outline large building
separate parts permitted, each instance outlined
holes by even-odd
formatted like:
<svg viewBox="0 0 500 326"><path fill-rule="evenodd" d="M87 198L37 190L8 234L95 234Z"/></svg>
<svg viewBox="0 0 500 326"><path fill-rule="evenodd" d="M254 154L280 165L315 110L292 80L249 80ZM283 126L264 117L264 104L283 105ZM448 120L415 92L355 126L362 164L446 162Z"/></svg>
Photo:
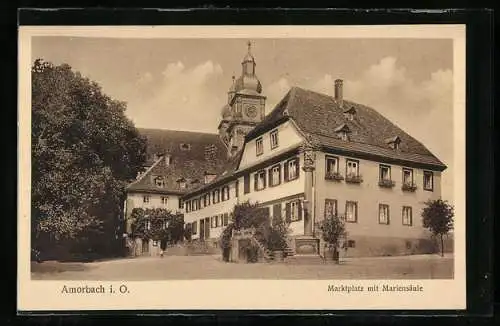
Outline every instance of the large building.
<svg viewBox="0 0 500 326"><path fill-rule="evenodd" d="M342 216L345 220L348 234L346 242L350 256L384 255L426 251L429 235L422 225L420 214L425 200L440 198L441 172L447 167L423 145L372 108L344 99L342 80L335 80L333 97L297 87L292 88L269 114L265 115L265 98L262 86L256 74L256 63L249 46L248 52L242 62L241 77L234 78L228 93L228 100L222 111L218 135L163 131L142 130L149 140L150 155L157 157L148 168L128 189L127 210L128 217L132 207L151 205L163 205L184 211L184 219L192 234L192 238L216 244L223 229L230 221L230 214L237 203L248 201L257 203L268 212L270 218L281 216L290 220L292 232L289 243L293 254L317 254L323 249L317 224L325 217L332 214ZM142 252L151 252L152 244L142 245Z"/></svg>

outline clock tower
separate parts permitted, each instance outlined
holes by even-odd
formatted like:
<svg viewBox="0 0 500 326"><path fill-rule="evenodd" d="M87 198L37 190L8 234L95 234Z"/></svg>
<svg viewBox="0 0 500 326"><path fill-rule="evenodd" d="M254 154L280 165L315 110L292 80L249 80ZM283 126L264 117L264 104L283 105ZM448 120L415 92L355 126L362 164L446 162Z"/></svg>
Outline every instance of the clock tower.
<svg viewBox="0 0 500 326"><path fill-rule="evenodd" d="M265 102L266 98L262 93L262 86L256 75L256 64L255 59L251 52L251 43L248 41L248 51L243 59L241 76L236 79L233 76L233 82L231 87L228 92L228 102L224 107L222 111L222 119L219 128L219 134L228 147L228 154L231 156L240 151L243 147L245 135L259 123L265 117Z"/></svg>

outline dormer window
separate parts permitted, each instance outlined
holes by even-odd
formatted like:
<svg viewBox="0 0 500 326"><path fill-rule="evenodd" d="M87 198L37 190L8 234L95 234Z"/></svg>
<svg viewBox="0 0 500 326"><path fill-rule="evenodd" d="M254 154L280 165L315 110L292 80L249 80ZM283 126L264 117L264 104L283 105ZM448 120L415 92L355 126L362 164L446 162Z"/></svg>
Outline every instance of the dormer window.
<svg viewBox="0 0 500 326"><path fill-rule="evenodd" d="M400 146L401 140L399 136L396 136L386 139L386 143L393 149L395 150L399 150L400 148Z"/></svg>
<svg viewBox="0 0 500 326"><path fill-rule="evenodd" d="M184 178L181 178L177 179L177 181L178 185L179 183L179 188L181 189L185 189L186 187L186 180Z"/></svg>
<svg viewBox="0 0 500 326"><path fill-rule="evenodd" d="M354 107L352 107L344 111L344 116L347 120L352 121L354 120L356 113L356 111Z"/></svg>
<svg viewBox="0 0 500 326"><path fill-rule="evenodd" d="M154 178L154 183L156 187L163 188L165 187L165 181L163 177L162 176L158 176Z"/></svg>
<svg viewBox="0 0 500 326"><path fill-rule="evenodd" d="M180 149L183 151L189 151L191 149L191 145L186 143L182 143L181 145L180 143Z"/></svg>
<svg viewBox="0 0 500 326"><path fill-rule="evenodd" d="M342 124L342 125L336 128L335 131L337 135L338 138L344 140L344 141L348 141L349 140L349 136L350 130L346 124Z"/></svg>
<svg viewBox="0 0 500 326"><path fill-rule="evenodd" d="M194 187L198 186L200 184L200 180L198 179L194 179L191 181L191 185Z"/></svg>

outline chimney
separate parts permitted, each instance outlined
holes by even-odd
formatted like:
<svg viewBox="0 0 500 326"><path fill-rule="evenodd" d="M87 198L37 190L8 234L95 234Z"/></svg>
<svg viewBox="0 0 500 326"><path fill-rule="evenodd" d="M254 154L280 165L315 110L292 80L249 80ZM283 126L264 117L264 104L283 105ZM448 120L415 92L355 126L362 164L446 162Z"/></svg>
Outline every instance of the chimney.
<svg viewBox="0 0 500 326"><path fill-rule="evenodd" d="M343 105L343 80L341 79L336 79L335 82L335 100L341 108Z"/></svg>

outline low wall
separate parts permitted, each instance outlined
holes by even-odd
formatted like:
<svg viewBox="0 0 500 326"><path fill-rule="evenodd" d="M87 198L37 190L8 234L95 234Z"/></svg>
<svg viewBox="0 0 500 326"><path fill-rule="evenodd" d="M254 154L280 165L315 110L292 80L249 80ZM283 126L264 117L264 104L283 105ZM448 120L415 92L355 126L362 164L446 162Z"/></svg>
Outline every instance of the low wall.
<svg viewBox="0 0 500 326"><path fill-rule="evenodd" d="M366 236L353 236L348 239L354 241L353 246L340 251L340 257L359 257L382 256L394 256L439 253L441 252L440 241L433 239L412 239L388 237ZM453 246L454 242L452 237L445 237L444 242L444 252L449 253L454 251ZM325 242L321 239L320 246L320 252L323 256L325 253Z"/></svg>

